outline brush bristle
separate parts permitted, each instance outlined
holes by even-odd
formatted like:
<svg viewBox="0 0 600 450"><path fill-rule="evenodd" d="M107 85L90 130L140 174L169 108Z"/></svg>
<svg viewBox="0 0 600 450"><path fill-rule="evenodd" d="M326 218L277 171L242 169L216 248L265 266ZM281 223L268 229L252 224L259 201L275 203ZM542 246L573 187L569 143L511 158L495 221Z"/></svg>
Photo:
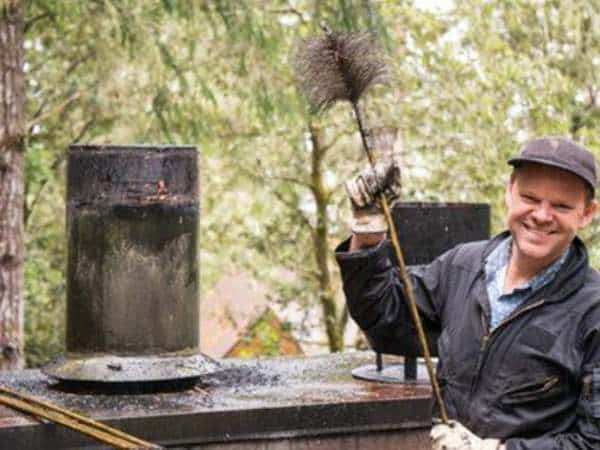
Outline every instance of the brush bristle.
<svg viewBox="0 0 600 450"><path fill-rule="evenodd" d="M383 60L382 53L372 33L336 33L332 32L323 36L307 38L300 42L295 59L295 67L296 75L301 87L313 109L319 111L326 109L339 100L345 100L356 103L364 92L371 86L385 82L387 75L387 68Z"/></svg>

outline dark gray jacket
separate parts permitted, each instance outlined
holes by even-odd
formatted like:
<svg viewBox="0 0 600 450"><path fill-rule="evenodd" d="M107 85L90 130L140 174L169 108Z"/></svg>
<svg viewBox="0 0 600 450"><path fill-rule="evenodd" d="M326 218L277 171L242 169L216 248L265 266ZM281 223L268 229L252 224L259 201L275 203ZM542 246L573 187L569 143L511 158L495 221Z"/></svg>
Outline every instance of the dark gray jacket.
<svg viewBox="0 0 600 450"><path fill-rule="evenodd" d="M484 259L500 241L509 235L505 232L492 240L461 245L449 251L428 265L411 268L416 295L424 326L439 354L437 374L449 415L482 437L499 438L506 443L508 450L600 450L600 274L589 267L587 254L583 242L575 238L570 256L555 279L522 305L493 331L489 332L490 309L484 274ZM365 333L376 351L391 353L418 353L418 346L409 313L403 299L397 270L391 263L388 243L363 251L347 253L347 241L340 245L336 254L341 271L350 314Z"/></svg>

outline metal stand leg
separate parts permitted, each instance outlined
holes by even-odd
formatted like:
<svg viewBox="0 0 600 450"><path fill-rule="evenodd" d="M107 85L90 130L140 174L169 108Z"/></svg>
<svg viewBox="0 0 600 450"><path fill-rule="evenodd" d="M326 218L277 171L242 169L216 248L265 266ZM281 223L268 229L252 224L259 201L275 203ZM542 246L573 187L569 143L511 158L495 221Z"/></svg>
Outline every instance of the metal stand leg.
<svg viewBox="0 0 600 450"><path fill-rule="evenodd" d="M405 381L416 381L417 377L417 357L405 357L404 362L404 377Z"/></svg>

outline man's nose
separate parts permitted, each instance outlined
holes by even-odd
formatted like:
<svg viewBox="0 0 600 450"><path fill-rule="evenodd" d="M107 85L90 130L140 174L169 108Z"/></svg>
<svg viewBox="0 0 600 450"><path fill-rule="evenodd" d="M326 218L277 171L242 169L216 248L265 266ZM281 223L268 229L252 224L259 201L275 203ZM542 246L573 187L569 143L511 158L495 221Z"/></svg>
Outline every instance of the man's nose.
<svg viewBox="0 0 600 450"><path fill-rule="evenodd" d="M533 218L539 222L546 222L551 221L553 217L550 205L543 202L536 206L533 212Z"/></svg>

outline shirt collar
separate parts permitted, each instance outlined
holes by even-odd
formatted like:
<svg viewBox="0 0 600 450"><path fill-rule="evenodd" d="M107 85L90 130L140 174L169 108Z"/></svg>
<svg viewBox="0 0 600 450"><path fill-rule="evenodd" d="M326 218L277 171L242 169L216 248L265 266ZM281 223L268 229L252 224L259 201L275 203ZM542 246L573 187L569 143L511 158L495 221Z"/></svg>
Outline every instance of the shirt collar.
<svg viewBox="0 0 600 450"><path fill-rule="evenodd" d="M485 260L485 267L486 277L488 280L497 276L501 270L505 272L505 270L510 260L513 239L512 236L508 236L489 254ZM522 285L514 289L516 291L530 289L534 291L539 289L551 281L567 259L571 251L570 245L558 259L545 269L538 273L528 281Z"/></svg>

